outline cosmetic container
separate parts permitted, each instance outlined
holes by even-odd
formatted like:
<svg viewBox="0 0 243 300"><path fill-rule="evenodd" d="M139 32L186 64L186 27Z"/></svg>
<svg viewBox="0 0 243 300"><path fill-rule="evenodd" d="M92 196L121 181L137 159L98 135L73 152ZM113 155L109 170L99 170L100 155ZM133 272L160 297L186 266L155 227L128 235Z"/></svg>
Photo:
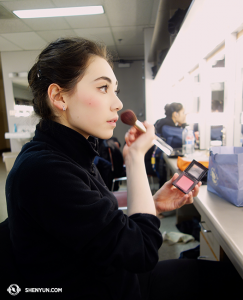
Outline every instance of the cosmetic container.
<svg viewBox="0 0 243 300"><path fill-rule="evenodd" d="M172 184L181 191L186 194L187 194L193 189L206 174L208 170L208 168L207 168L200 163L195 160L193 160L189 165L179 176Z"/></svg>

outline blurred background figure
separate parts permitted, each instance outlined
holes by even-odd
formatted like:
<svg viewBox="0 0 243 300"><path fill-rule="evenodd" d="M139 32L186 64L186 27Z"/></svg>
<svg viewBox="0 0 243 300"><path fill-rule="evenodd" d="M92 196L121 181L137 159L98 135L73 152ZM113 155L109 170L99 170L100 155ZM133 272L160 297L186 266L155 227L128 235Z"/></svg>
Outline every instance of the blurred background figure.
<svg viewBox="0 0 243 300"><path fill-rule="evenodd" d="M214 112L223 112L223 101L219 100L212 100L211 111Z"/></svg>
<svg viewBox="0 0 243 300"><path fill-rule="evenodd" d="M166 104L164 108L165 110L165 118L161 118L154 123L156 134L164 139L166 143L167 143L173 148L182 148L182 132L186 125L185 120L186 122L186 116L183 105L179 103L174 102L170 104ZM145 161L146 171L148 175L157 176L159 179L159 184L160 188L167 180L167 177L165 163L163 157L163 152L155 146L153 146L148 151L145 156Z"/></svg>
<svg viewBox="0 0 243 300"><path fill-rule="evenodd" d="M109 190L111 190L112 186L112 180L115 178L126 176L126 174L124 164L123 156L120 150L121 145L119 141L116 137L113 137L107 140L99 139L99 152L100 156L96 156L94 162L96 165L101 175L101 176ZM119 188L119 182L115 182L114 189L116 192Z"/></svg>
<svg viewBox="0 0 243 300"><path fill-rule="evenodd" d="M155 129L157 134L163 137L162 132L163 126L166 125L173 127L180 127L184 128L186 125L185 123L186 119L186 115L182 104L173 102L174 103L168 104L167 103L165 107L164 108L166 117L161 119L157 120L155 124L154 123Z"/></svg>

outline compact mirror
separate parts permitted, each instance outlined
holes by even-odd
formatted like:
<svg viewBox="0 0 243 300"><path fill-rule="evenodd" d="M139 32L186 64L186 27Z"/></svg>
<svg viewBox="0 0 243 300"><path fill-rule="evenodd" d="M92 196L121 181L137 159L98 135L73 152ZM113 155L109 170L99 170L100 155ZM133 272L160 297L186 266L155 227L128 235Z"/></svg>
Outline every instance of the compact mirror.
<svg viewBox="0 0 243 300"><path fill-rule="evenodd" d="M189 165L177 178L172 184L177 188L183 192L183 193L188 194L196 185L207 173L208 169L200 163L195 160L192 160L192 161Z"/></svg>

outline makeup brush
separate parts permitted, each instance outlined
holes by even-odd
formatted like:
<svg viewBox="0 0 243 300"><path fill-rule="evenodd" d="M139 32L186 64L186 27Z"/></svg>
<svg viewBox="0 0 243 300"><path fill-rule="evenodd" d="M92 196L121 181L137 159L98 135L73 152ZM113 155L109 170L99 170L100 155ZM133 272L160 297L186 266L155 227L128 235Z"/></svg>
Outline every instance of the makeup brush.
<svg viewBox="0 0 243 300"><path fill-rule="evenodd" d="M142 123L137 118L135 114L132 110L125 110L121 115L121 121L126 124L131 126L135 126L136 128L142 132L146 132L146 129ZM162 139L156 136L156 139L153 140L153 143L158 147L164 152L168 155L170 155L173 150L173 148L162 140Z"/></svg>

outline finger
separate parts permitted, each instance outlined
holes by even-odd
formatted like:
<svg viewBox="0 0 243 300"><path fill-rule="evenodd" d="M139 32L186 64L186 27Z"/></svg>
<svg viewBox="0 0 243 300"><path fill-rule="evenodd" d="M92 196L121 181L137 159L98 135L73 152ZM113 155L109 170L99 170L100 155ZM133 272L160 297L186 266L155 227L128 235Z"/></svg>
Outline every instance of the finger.
<svg viewBox="0 0 243 300"><path fill-rule="evenodd" d="M153 136L153 139L156 139L155 130L155 129L154 125L149 123L146 121L143 122L143 123L148 133Z"/></svg>
<svg viewBox="0 0 243 300"><path fill-rule="evenodd" d="M193 197L193 193L191 192L189 192L188 195L187 203L185 204L192 204L194 200Z"/></svg>
<svg viewBox="0 0 243 300"><path fill-rule="evenodd" d="M133 138L129 131L125 134L125 141L128 146L130 146L134 140L134 136Z"/></svg>
<svg viewBox="0 0 243 300"><path fill-rule="evenodd" d="M167 185L172 186L173 181L177 179L175 178L178 178L179 174L177 173L175 173L170 180L165 183Z"/></svg>
<svg viewBox="0 0 243 300"><path fill-rule="evenodd" d="M136 139L136 130L133 130L131 127L125 135L125 140L128 146L130 146Z"/></svg>
<svg viewBox="0 0 243 300"><path fill-rule="evenodd" d="M130 128L129 132L134 134L138 131L137 128L133 126L133 127Z"/></svg>
<svg viewBox="0 0 243 300"><path fill-rule="evenodd" d="M129 135L128 131L127 133L126 131L125 137L125 141L127 146L130 146Z"/></svg>
<svg viewBox="0 0 243 300"><path fill-rule="evenodd" d="M197 184L194 188L193 193L193 197L196 197L197 196L199 192L199 188L201 185L202 184Z"/></svg>
<svg viewBox="0 0 243 300"><path fill-rule="evenodd" d="M179 208L186 204L190 204L188 202L189 197L188 194L184 195L177 203L177 208Z"/></svg>
<svg viewBox="0 0 243 300"><path fill-rule="evenodd" d="M154 125L150 123L145 120L143 123L143 124L147 130L151 130L155 131L155 129Z"/></svg>

